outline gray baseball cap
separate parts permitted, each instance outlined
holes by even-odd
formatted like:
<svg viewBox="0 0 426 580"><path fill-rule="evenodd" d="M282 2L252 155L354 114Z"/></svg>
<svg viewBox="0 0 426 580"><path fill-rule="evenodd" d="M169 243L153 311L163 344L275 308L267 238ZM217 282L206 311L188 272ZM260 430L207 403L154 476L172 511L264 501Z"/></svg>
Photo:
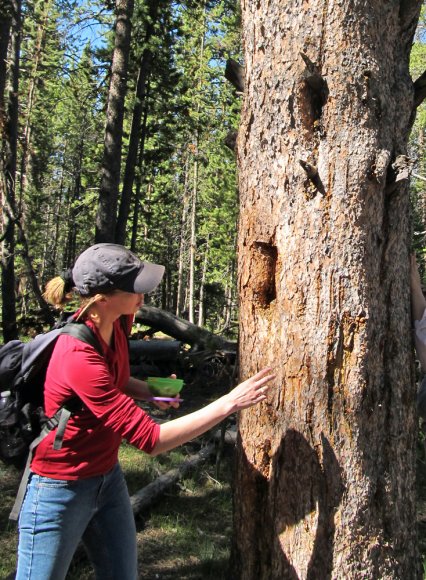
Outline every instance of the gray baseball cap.
<svg viewBox="0 0 426 580"><path fill-rule="evenodd" d="M156 288L161 281L165 270L164 266L141 260L129 250L123 246L111 243L98 243L83 251L77 259L72 270L72 276L75 287L82 296L91 296L96 294L110 291L115 289L133 293L147 293Z"/></svg>

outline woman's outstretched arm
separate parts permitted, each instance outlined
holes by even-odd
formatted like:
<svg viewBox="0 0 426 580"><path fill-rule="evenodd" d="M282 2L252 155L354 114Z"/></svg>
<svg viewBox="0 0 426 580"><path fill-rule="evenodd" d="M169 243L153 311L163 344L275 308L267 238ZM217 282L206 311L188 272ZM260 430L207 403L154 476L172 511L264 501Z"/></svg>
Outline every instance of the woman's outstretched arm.
<svg viewBox="0 0 426 580"><path fill-rule="evenodd" d="M269 384L275 377L270 368L265 368L236 387L230 392L203 408L187 415L176 419L160 426L160 435L151 455L157 455L183 444L207 431L233 413L252 406L266 399L266 394L269 388Z"/></svg>
<svg viewBox="0 0 426 580"><path fill-rule="evenodd" d="M411 288L411 300L412 318L413 322L417 320L418 321L422 319L426 306L426 300L423 294L420 276L417 265L415 255L412 255L411 258L410 278Z"/></svg>

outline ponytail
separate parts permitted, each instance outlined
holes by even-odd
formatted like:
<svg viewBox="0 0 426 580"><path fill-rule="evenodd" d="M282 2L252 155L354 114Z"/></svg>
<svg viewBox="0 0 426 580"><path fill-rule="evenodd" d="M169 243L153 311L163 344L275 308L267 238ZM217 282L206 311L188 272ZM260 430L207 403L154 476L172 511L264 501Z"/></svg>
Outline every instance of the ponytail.
<svg viewBox="0 0 426 580"><path fill-rule="evenodd" d="M71 270L66 270L63 274L52 279L47 283L43 295L44 299L58 309L63 309L66 304L73 298L72 291L73 287L73 283Z"/></svg>

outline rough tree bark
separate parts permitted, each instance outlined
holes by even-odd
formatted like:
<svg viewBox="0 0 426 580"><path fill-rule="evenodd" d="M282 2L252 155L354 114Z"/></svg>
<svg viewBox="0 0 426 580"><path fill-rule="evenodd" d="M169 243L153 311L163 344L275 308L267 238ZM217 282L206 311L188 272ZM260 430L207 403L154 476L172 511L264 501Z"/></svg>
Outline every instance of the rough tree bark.
<svg viewBox="0 0 426 580"><path fill-rule="evenodd" d="M407 179L400 179L398 158L405 155L414 99L413 83L408 72L409 54L421 4L419 0L397 2L300 0L293 2L242 0L246 76L242 117L237 147L240 179L239 283L241 304L240 364L243 377L265 365L272 365L278 376L265 404L241 414L237 464L232 579L352 579L419 578L414 492L416 418L414 376L409 306L409 249L410 233Z"/></svg>

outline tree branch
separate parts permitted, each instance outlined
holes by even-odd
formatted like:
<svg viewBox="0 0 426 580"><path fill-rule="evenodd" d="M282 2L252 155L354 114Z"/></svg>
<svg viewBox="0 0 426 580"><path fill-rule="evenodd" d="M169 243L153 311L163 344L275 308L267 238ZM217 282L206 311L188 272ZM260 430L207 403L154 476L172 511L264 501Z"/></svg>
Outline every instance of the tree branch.
<svg viewBox="0 0 426 580"><path fill-rule="evenodd" d="M417 79L414 83L414 107L416 110L426 97L426 69L421 76L417 78Z"/></svg>
<svg viewBox="0 0 426 580"><path fill-rule="evenodd" d="M234 86L238 93L243 93L245 80L244 79L244 67L234 60L234 59L229 58L226 63L225 74L225 78Z"/></svg>

